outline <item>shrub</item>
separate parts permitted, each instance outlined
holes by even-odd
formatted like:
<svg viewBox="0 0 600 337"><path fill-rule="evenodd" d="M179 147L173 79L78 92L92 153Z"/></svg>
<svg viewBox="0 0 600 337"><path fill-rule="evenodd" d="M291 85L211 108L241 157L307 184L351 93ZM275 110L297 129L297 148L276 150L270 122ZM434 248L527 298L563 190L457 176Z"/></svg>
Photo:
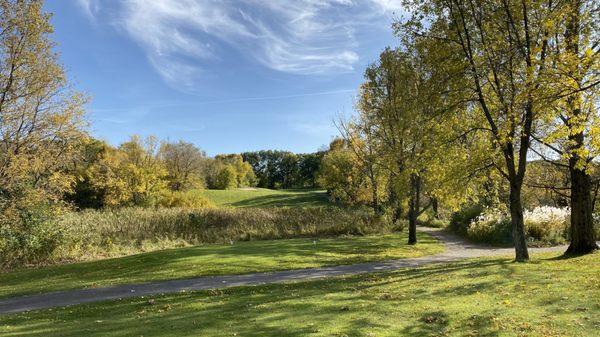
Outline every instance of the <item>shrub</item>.
<svg viewBox="0 0 600 337"><path fill-rule="evenodd" d="M481 215L483 211L483 207L478 204L474 204L461 209L458 211L452 214L450 222L448 228L452 231L458 234L465 236L467 235L467 231L470 225L477 217Z"/></svg>
<svg viewBox="0 0 600 337"><path fill-rule="evenodd" d="M28 264L37 264L45 262L51 258L56 250L64 241L64 233L63 229L57 226L53 211L50 207L44 206L39 206L34 208L18 211L17 218L9 217L11 218L2 217L0 225L0 268L5 269L14 266Z"/></svg>
<svg viewBox="0 0 600 337"><path fill-rule="evenodd" d="M506 216L506 212L498 209L485 209L482 213L471 222L467 229L467 236L471 241L495 244L507 244L512 242L512 228L510 218Z"/></svg>
<svg viewBox="0 0 600 337"><path fill-rule="evenodd" d="M162 194L158 202L157 206L167 208L184 208L189 209L211 207L215 206L207 198L197 193L183 192L167 192Z"/></svg>
<svg viewBox="0 0 600 337"><path fill-rule="evenodd" d="M224 190L229 189L233 189L237 187L237 174L235 168L231 165L226 164L219 171L216 177L215 188Z"/></svg>
<svg viewBox="0 0 600 337"><path fill-rule="evenodd" d="M475 212L472 208L468 208L452 218L451 228L456 232L465 236L473 241L494 244L508 244L512 243L512 228L510 215L506 209L489 208L482 211L483 212L468 223L465 231L465 221ZM527 239L535 245L553 245L562 244L567 241L570 224L570 210L567 208L559 208L547 206L542 206L524 212L524 222Z"/></svg>
<svg viewBox="0 0 600 337"><path fill-rule="evenodd" d="M527 236L532 239L545 244L553 244L553 245L565 243L567 239L570 225L570 208L561 208L546 206L533 208L533 210L524 212L524 218Z"/></svg>
<svg viewBox="0 0 600 337"><path fill-rule="evenodd" d="M441 219L432 218L430 219L429 219L421 225L428 227L439 228L446 228L449 224L449 222L445 220Z"/></svg>

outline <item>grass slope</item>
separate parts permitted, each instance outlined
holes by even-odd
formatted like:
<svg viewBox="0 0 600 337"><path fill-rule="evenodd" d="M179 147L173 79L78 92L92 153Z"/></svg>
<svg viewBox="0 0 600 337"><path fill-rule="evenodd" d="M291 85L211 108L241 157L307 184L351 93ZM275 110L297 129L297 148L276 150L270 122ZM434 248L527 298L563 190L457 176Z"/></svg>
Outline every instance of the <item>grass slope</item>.
<svg viewBox="0 0 600 337"><path fill-rule="evenodd" d="M593 255L564 260L548 255L534 257L533 262L520 264L507 259L489 259L471 260L445 265L437 265L388 273L365 275L339 279L254 287L246 287L158 296L151 305L146 297L0 317L0 335L5 337L26 336L267 336L474 336L570 336L575 337L598 336L600 323L600 252Z"/></svg>
<svg viewBox="0 0 600 337"><path fill-rule="evenodd" d="M275 190L260 188L254 189L218 190L201 190L190 193L200 193L206 197L215 204L219 206L250 207L304 207L325 206L332 205L328 199L326 192L322 190L304 189Z"/></svg>
<svg viewBox="0 0 600 337"><path fill-rule="evenodd" d="M443 246L425 233L420 235L420 242L417 246L406 245L407 234L398 234L357 237L345 237L322 239L314 244L312 239L299 239L237 242L232 245L208 245L158 251L119 258L30 269L0 274L0 297L4 297L58 290L92 287L172 279L177 279L211 275L235 274L347 264L370 261L415 257L437 253L443 251Z"/></svg>

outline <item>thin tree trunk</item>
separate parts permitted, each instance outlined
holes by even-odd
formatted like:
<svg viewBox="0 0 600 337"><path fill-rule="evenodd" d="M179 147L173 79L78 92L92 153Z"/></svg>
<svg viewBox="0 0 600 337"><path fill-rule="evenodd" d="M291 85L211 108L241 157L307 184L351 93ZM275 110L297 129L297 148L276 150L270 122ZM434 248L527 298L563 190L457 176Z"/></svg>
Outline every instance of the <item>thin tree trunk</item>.
<svg viewBox="0 0 600 337"><path fill-rule="evenodd" d="M409 233L408 244L416 244L417 242L416 230L420 204L420 193L421 183L420 178L417 174L412 174L410 180L411 191L409 203Z"/></svg>
<svg viewBox="0 0 600 337"><path fill-rule="evenodd" d="M513 240L515 248L516 258L517 261L525 261L529 259L529 256L526 242L524 222L523 209L521 199L521 186L523 185L516 182L510 182L510 194L509 199L511 218Z"/></svg>
<svg viewBox="0 0 600 337"><path fill-rule="evenodd" d="M393 183L394 178L393 174L390 174L388 184L387 186L389 195L387 205L392 208L392 221L395 225L395 223L402 218L404 211L402 207L401 201L399 199Z"/></svg>
<svg viewBox="0 0 600 337"><path fill-rule="evenodd" d="M379 186L377 180L373 172L370 176L372 187L372 207L375 215L381 215L381 210L380 208L378 194L379 196Z"/></svg>
<svg viewBox="0 0 600 337"><path fill-rule="evenodd" d="M437 219L441 218L439 216L438 203L438 199L434 197L432 197L431 202L432 209L434 218Z"/></svg>

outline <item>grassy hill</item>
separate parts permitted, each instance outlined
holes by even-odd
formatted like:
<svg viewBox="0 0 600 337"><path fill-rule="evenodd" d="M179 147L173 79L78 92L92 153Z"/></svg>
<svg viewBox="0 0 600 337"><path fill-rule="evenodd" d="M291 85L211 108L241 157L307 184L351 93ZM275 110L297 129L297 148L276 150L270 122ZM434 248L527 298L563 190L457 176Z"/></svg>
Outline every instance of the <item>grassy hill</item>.
<svg viewBox="0 0 600 337"><path fill-rule="evenodd" d="M219 206L248 207L304 207L327 206L332 204L324 190L304 189L274 190L261 188L244 188L233 190L200 190L189 193L200 193L209 199L215 204Z"/></svg>

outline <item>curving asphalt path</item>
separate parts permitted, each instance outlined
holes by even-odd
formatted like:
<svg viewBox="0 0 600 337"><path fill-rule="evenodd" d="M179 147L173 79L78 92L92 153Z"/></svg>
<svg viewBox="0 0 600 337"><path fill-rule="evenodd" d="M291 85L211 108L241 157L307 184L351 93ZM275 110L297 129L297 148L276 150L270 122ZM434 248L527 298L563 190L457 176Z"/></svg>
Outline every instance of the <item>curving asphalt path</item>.
<svg viewBox="0 0 600 337"><path fill-rule="evenodd" d="M429 264L450 262L467 258L494 256L510 256L515 253L513 248L496 248L468 243L453 234L438 229L421 227L419 230L427 233L444 243L446 250L441 254L420 257L387 261L295 270L237 275L227 275L178 280L160 281L148 283L54 292L36 295L30 295L0 300L0 314L5 314L94 302L177 292L263 284L293 281L302 281L340 276L345 276L373 272L389 271L404 268L411 268ZM566 246L544 248L530 248L530 252L553 252L566 250Z"/></svg>

